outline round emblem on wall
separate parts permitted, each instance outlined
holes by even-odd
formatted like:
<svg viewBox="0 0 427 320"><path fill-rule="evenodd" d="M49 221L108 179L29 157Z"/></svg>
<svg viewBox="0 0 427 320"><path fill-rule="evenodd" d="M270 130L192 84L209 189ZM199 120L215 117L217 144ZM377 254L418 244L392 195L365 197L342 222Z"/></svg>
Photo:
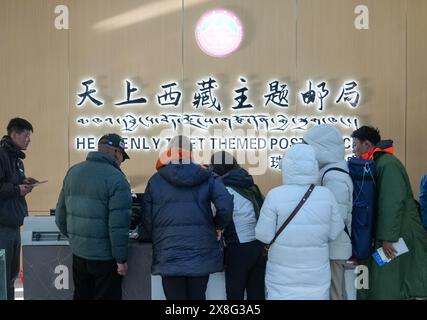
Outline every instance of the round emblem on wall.
<svg viewBox="0 0 427 320"><path fill-rule="evenodd" d="M237 50L241 43L243 36L243 30L242 25L238 17L233 12L223 9L215 9L207 12L201 16L196 25L195 35L198 46L205 53L214 57L223 57L228 55Z"/></svg>

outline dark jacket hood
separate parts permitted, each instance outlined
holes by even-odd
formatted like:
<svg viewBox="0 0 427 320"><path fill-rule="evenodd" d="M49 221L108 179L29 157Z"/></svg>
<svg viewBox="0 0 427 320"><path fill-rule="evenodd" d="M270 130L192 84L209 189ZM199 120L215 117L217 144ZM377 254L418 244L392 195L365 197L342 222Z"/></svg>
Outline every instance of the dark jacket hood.
<svg viewBox="0 0 427 320"><path fill-rule="evenodd" d="M8 135L4 135L0 142L0 146L4 148L9 152L14 153L21 159L25 159L25 153L24 153L16 146Z"/></svg>
<svg viewBox="0 0 427 320"><path fill-rule="evenodd" d="M192 163L181 163L169 164L160 168L158 172L163 178L173 185L179 187L191 187L199 185L209 179L211 175L210 171L201 166L191 162Z"/></svg>
<svg viewBox="0 0 427 320"><path fill-rule="evenodd" d="M393 140L381 140L376 146L376 148L384 150L389 148L393 146Z"/></svg>
<svg viewBox="0 0 427 320"><path fill-rule="evenodd" d="M243 188L249 188L254 185L254 181L251 175L243 168L238 168L230 171L226 174L221 177L222 182L227 186L233 186Z"/></svg>
<svg viewBox="0 0 427 320"><path fill-rule="evenodd" d="M361 156L364 159L372 160L383 154L387 153L393 155L394 155L394 153L393 140L381 140L376 146L372 148L366 153Z"/></svg>

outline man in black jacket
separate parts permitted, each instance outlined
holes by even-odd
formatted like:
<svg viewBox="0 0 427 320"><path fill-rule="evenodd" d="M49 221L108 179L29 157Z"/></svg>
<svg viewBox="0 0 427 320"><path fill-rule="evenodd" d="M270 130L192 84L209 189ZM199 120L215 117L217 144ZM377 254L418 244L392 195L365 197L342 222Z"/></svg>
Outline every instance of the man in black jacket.
<svg viewBox="0 0 427 320"><path fill-rule="evenodd" d="M25 155L22 151L27 149L30 142L30 136L33 131L32 125L26 120L19 118L15 118L9 121L7 128L7 135L3 137L0 143L0 249L5 249L6 253L6 271L7 293L7 300L14 300L14 282L19 273L20 255L20 226L22 226L24 218L28 213L25 197L31 191L36 180L32 178L25 178L23 162Z"/></svg>

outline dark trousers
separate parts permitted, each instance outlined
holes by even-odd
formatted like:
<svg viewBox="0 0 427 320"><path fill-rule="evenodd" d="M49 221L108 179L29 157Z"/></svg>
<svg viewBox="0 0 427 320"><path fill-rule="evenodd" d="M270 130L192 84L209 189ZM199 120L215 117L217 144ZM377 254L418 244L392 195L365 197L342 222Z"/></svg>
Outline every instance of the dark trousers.
<svg viewBox="0 0 427 320"><path fill-rule="evenodd" d="M20 232L20 228L11 228L3 226L0 226L0 249L5 249L6 259L6 280L7 300L14 300L15 296L14 289L14 283L16 279L19 274L20 258L20 251L21 243Z"/></svg>
<svg viewBox="0 0 427 320"><path fill-rule="evenodd" d="M117 270L117 265L114 260L104 261L99 261L89 260L73 255L73 277L75 289L74 292L74 300L121 300L122 292L121 286L122 280L122 276L118 275Z"/></svg>
<svg viewBox="0 0 427 320"><path fill-rule="evenodd" d="M247 300L265 300L265 280L266 258L263 253L263 244L259 240L246 243L239 243L227 245L225 252L225 261L226 267L225 272L227 300L243 300L245 291L246 290Z"/></svg>
<svg viewBox="0 0 427 320"><path fill-rule="evenodd" d="M209 278L209 274L205 276L197 277L162 276L162 284L165 295L167 300L206 300L206 291Z"/></svg>

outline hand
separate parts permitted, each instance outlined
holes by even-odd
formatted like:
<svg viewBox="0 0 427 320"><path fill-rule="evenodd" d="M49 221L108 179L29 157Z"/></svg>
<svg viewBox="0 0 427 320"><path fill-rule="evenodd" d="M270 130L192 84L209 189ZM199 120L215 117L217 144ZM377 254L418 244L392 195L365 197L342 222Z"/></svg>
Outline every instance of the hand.
<svg viewBox="0 0 427 320"><path fill-rule="evenodd" d="M20 186L19 184L20 191L20 195L24 197L25 196L32 191L33 187L27 184L21 184Z"/></svg>
<svg viewBox="0 0 427 320"><path fill-rule="evenodd" d="M382 244L383 250L387 258L392 259L394 259L396 255L397 252L394 247L392 243L393 242L382 241Z"/></svg>
<svg viewBox="0 0 427 320"><path fill-rule="evenodd" d="M217 241L219 241L221 239L223 231L225 230L221 229L223 230L219 229L217 229L216 232L217 236L216 237Z"/></svg>
<svg viewBox="0 0 427 320"><path fill-rule="evenodd" d="M127 272L128 268L127 262L126 262L122 264L121 263L117 263L117 273L122 276L125 276Z"/></svg>
<svg viewBox="0 0 427 320"><path fill-rule="evenodd" d="M24 179L23 182L23 183L28 185L32 185L38 182L39 182L39 181L33 178L29 177L28 177Z"/></svg>

